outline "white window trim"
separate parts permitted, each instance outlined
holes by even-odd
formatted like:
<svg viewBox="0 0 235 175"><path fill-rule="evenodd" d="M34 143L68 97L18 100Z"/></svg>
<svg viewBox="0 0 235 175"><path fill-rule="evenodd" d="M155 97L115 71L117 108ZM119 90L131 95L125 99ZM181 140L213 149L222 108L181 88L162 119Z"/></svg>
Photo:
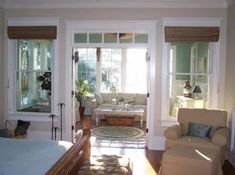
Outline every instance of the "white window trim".
<svg viewBox="0 0 235 175"><path fill-rule="evenodd" d="M17 120L22 119L20 120L39 121L51 121L49 115L53 114L58 115L57 109L58 99L58 88L54 88L58 86L58 72L58 52L59 34L58 36L59 30L59 18L50 18L44 17L46 18L28 17L9 17L5 19L6 21L6 26L49 26L53 25L57 26L57 36L55 40L53 40L53 52L54 58L51 65L52 69L52 89L53 93L51 103L51 113L29 112L17 112L14 100L16 96L15 86L16 88L15 75L16 62L15 60L17 52L16 41L18 40L10 40L7 36L5 41L7 46L6 50L7 52L5 58L7 58L5 65L7 65L7 73L6 78L8 82L8 87L6 87L5 91L7 95L7 99L5 103L7 114L7 118L11 120ZM15 50L15 52L11 51Z"/></svg>
<svg viewBox="0 0 235 175"><path fill-rule="evenodd" d="M154 48L156 45L156 25L157 21L150 20L142 21L133 21L111 20L83 20L79 21L75 20L67 20L66 23L66 58L71 58L71 48L78 46L73 43L73 36L75 32L80 32L84 31L89 32L105 32L104 30L108 31L108 32L112 31L125 32L143 32L148 33L149 37L148 46L148 53L151 58L149 62L150 62L149 78L152 79L148 83L148 92L150 93L150 97L148 98L147 123L147 127L149 130L148 135L150 139L147 140L147 144L149 149L153 148L154 146L153 140L150 138L154 136L155 125L154 127L155 115L156 111L155 110L155 79L156 73L155 75L156 65L156 48ZM71 103L71 96L67 95L65 101L66 106L65 107L65 115L69 117L65 124L66 130L65 138L70 141L71 137L71 124L72 126L71 112L72 108ZM66 62L66 69L65 76L66 74L65 80L66 82L71 82L71 69L72 59L67 59ZM69 83L67 84L65 91L66 94L70 94L73 86ZM102 46L100 44L97 46Z"/></svg>
<svg viewBox="0 0 235 175"><path fill-rule="evenodd" d="M204 17L200 18L194 17L196 18L192 18L184 17L186 18L171 17L163 18L163 38L163 42L162 40L163 46L162 68L162 84L161 117L161 125L164 126L169 126L173 124L177 123L177 117L174 118L169 116L169 72L169 50L170 44L165 42L164 31L164 27L167 26L207 26L221 27L221 22L222 18L210 18ZM209 92L209 108L218 108L219 96L219 90L221 87L218 83L218 81L221 69L219 66L219 62L221 61L219 56L220 54L220 39L217 43L213 43L213 48L209 48L212 49L212 54L210 54L210 57L213 57L213 63L211 58L209 63L213 65L209 73L212 72L214 76L211 78L213 79L211 85Z"/></svg>

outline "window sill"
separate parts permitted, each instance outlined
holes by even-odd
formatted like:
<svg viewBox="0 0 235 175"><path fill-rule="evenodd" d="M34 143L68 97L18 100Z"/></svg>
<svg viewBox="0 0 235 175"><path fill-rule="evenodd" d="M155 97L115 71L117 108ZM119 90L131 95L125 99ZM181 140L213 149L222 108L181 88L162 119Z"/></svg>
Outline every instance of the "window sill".
<svg viewBox="0 0 235 175"><path fill-rule="evenodd" d="M161 122L161 126L167 127L171 126L175 124L179 124L178 123L176 119L172 119L168 118L170 119L162 119Z"/></svg>
<svg viewBox="0 0 235 175"><path fill-rule="evenodd" d="M33 121L43 121L47 122L52 120L51 119L49 116L52 114L50 113L41 113L25 112L9 112L8 119L11 120L18 120ZM54 120L55 122L59 119L55 118Z"/></svg>

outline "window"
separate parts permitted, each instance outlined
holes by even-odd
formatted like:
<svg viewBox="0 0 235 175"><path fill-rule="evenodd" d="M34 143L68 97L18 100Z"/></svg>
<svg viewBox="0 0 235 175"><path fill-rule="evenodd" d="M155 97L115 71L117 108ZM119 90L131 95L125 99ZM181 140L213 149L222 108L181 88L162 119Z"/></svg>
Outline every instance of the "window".
<svg viewBox="0 0 235 175"><path fill-rule="evenodd" d="M78 79L87 80L89 84L96 88L97 91L104 92L122 92L143 93L147 93L147 64L145 59L147 51L147 48L75 48L75 52L77 51L79 56L78 73Z"/></svg>
<svg viewBox="0 0 235 175"><path fill-rule="evenodd" d="M199 108L208 108L208 100L209 80L210 74L209 47L210 43L206 42L171 42L170 44L169 53L170 57L169 58L169 71L168 75L169 79L169 115L175 117L177 113L178 107ZM186 80L190 82L189 94L185 94L183 93ZM200 87L200 91L192 93L195 86Z"/></svg>
<svg viewBox="0 0 235 175"><path fill-rule="evenodd" d="M176 118L179 108L213 108L218 106L218 75L216 71L218 71L216 64L219 60L218 53L218 45L220 29L217 25L213 26L207 26L208 21L205 21L205 26L201 26L203 20L197 19L191 27L192 21L186 19L185 21L178 19L178 21L173 18L164 20L165 27L164 28L165 42L163 45L164 51L163 68L162 98L162 113L163 125L169 125L168 121L176 121ZM179 21L179 26L173 26ZM200 23L199 27L194 25Z"/></svg>
<svg viewBox="0 0 235 175"><path fill-rule="evenodd" d="M51 113L51 97L52 93L51 89L52 85L52 76L51 67L53 59L52 44L52 40L17 40L17 44L18 52L16 68L16 112L42 112Z"/></svg>

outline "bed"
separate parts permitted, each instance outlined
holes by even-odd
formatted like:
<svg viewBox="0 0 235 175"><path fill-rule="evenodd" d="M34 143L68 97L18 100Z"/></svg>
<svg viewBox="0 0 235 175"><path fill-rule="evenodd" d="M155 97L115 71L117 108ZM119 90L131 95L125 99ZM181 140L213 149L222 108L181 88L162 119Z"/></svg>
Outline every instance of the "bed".
<svg viewBox="0 0 235 175"><path fill-rule="evenodd" d="M42 174L51 175L59 175L76 174L76 173L83 162L89 154L89 139L90 133L85 132L81 139L77 143L73 144L69 142L63 141L39 140L26 140L6 138L0 138L0 175L16 175L20 174L29 175L44 175Z"/></svg>

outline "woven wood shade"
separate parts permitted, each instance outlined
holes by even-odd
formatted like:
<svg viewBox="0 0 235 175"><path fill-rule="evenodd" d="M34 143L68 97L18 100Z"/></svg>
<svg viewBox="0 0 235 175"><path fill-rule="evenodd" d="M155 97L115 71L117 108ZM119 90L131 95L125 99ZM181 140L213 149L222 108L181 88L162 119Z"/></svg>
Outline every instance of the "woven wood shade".
<svg viewBox="0 0 235 175"><path fill-rule="evenodd" d="M56 39L57 31L57 27L55 26L8 26L8 28L7 30L9 39Z"/></svg>
<svg viewBox="0 0 235 175"><path fill-rule="evenodd" d="M187 41L200 41L213 42L217 42L219 39L219 27L180 27L173 26L169 27L165 27L165 31L164 29L165 35L165 42L170 42Z"/></svg>

